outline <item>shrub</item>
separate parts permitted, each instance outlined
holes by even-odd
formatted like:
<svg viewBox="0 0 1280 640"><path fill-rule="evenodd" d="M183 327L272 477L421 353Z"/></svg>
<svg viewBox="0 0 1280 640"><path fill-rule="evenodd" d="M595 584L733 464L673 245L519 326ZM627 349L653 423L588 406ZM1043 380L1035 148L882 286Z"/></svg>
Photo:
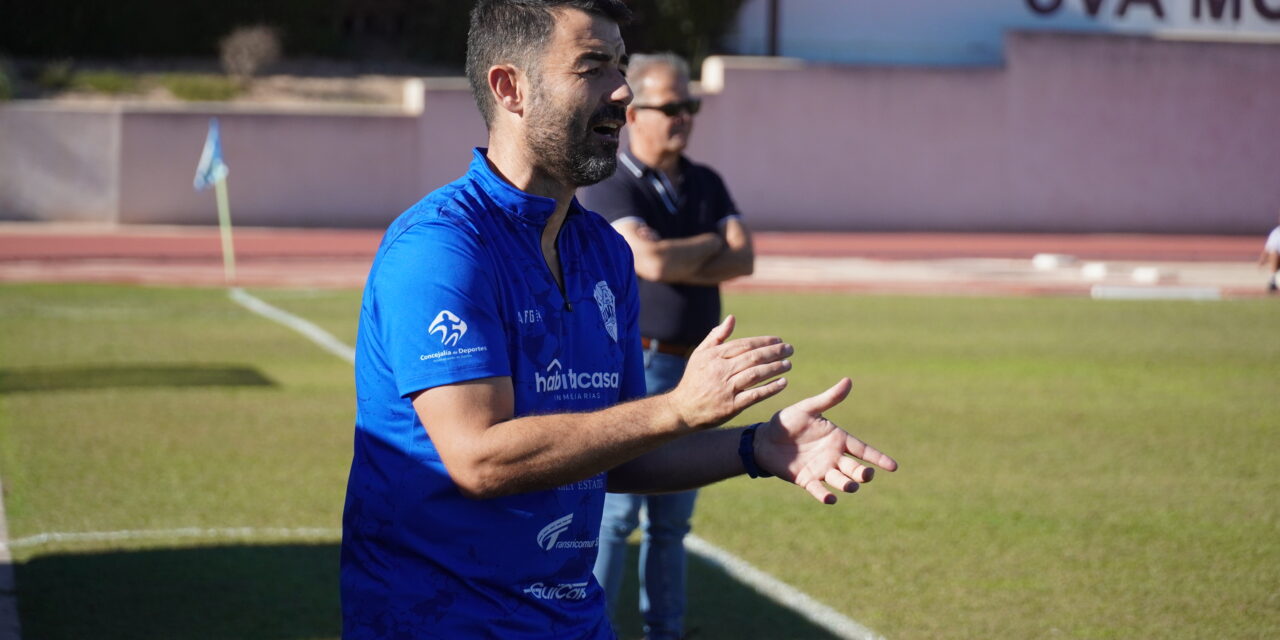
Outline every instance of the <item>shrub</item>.
<svg viewBox="0 0 1280 640"><path fill-rule="evenodd" d="M15 92L12 69L5 60L0 59L0 101L7 101L12 99Z"/></svg>
<svg viewBox="0 0 1280 640"><path fill-rule="evenodd" d="M279 39L275 31L268 27L260 25L248 27L240 27L234 30L220 42L221 61L225 72L242 81L250 79L262 69L278 60L281 54Z"/></svg>
<svg viewBox="0 0 1280 640"><path fill-rule="evenodd" d="M47 90L61 90L70 86L74 77L73 62L69 59L50 61L40 71L37 78L37 82L40 87Z"/></svg>
<svg viewBox="0 0 1280 640"><path fill-rule="evenodd" d="M702 61L719 50L722 38L732 28L734 20L745 0L699 0L695 2L676 0L631 0L627 3L635 14L635 22L622 30L629 52L655 51L672 51L688 58L693 76L699 76Z"/></svg>
<svg viewBox="0 0 1280 640"><path fill-rule="evenodd" d="M116 94L137 93L142 89L138 76L116 71L86 71L73 74L70 87L76 89L108 94Z"/></svg>
<svg viewBox="0 0 1280 640"><path fill-rule="evenodd" d="M177 98L189 101L227 101L237 96L241 90L239 85L235 80L216 75L178 74L167 74L159 78L159 83Z"/></svg>

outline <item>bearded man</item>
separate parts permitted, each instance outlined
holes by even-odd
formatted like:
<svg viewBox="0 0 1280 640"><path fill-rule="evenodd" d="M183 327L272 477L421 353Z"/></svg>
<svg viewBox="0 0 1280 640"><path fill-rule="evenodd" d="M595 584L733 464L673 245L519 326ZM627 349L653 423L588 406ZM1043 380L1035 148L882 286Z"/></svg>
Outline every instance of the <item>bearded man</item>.
<svg viewBox="0 0 1280 640"><path fill-rule="evenodd" d="M576 203L574 190L612 175L630 90L624 79L626 55L618 25L630 17L620 0L479 0L471 16L467 60L468 76L489 132L489 147L475 150L467 174L427 196L394 221L381 242L364 291L357 342L355 443L344 514L341 576L344 638L538 638L613 639L602 591L592 575L605 492L681 491L738 475L775 476L799 484L824 503L835 501L830 489L851 492L874 473L859 460L891 470L897 463L825 420L821 415L849 393L849 380L778 412L769 422L738 429L716 429L741 411L784 390L792 347L774 336L730 340L732 317L713 328L690 358L684 378L670 393L645 397L635 272L626 243L603 218Z"/></svg>

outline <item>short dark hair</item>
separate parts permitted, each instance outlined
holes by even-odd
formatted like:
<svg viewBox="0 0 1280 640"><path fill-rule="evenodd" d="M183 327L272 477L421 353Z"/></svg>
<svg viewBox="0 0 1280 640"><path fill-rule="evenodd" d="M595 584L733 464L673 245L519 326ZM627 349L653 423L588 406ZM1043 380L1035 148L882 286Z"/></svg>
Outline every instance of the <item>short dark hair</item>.
<svg viewBox="0 0 1280 640"><path fill-rule="evenodd" d="M619 0L479 0L471 12L466 55L466 72L475 100L487 126L492 126L496 106L489 93L487 73L494 64L515 63L529 72L534 71L534 64L550 40L555 26L553 12L560 9L576 9L609 19L620 25L625 25L631 20L631 11Z"/></svg>

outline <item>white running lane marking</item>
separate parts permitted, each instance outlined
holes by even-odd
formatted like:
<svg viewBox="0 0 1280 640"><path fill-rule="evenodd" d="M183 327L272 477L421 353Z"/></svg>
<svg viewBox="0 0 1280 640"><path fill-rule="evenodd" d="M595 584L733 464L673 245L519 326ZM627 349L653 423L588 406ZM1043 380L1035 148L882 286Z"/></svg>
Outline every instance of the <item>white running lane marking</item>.
<svg viewBox="0 0 1280 640"><path fill-rule="evenodd" d="M273 306L236 287L229 290L229 295L232 300L252 312L292 329L306 337L326 351L350 363L354 363L355 349L347 345L314 323Z"/></svg>
<svg viewBox="0 0 1280 640"><path fill-rule="evenodd" d="M693 534L688 534L685 539L685 546L689 551L778 604L794 611L807 620L844 640L884 640L882 636L790 585L759 569L742 559Z"/></svg>
<svg viewBox="0 0 1280 640"><path fill-rule="evenodd" d="M251 540L255 539L332 541L340 538L341 530L333 528L281 528L259 527L209 528L187 527L175 529L155 530L127 530L100 532L63 532L43 533L13 540L8 544L12 548L37 547L53 543L100 542L129 541L155 539L191 538L203 540Z"/></svg>

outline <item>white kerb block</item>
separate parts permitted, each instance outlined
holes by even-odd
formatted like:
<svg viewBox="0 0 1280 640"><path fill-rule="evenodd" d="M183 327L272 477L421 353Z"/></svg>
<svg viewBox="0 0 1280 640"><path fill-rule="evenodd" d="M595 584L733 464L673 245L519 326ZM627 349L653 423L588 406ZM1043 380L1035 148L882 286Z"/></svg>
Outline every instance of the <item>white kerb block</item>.
<svg viewBox="0 0 1280 640"><path fill-rule="evenodd" d="M1156 284L1171 279L1171 274L1156 267L1145 266L1136 268L1132 271L1131 278L1134 282L1142 284Z"/></svg>
<svg viewBox="0 0 1280 640"><path fill-rule="evenodd" d="M1067 266L1076 262L1076 257L1063 254L1040 253L1033 256L1032 261L1033 268L1037 270L1046 271L1058 269Z"/></svg>
<svg viewBox="0 0 1280 640"><path fill-rule="evenodd" d="M1083 265L1081 271L1082 276L1087 280L1103 280L1107 278L1108 272L1108 267L1106 263L1100 262L1088 262Z"/></svg>

